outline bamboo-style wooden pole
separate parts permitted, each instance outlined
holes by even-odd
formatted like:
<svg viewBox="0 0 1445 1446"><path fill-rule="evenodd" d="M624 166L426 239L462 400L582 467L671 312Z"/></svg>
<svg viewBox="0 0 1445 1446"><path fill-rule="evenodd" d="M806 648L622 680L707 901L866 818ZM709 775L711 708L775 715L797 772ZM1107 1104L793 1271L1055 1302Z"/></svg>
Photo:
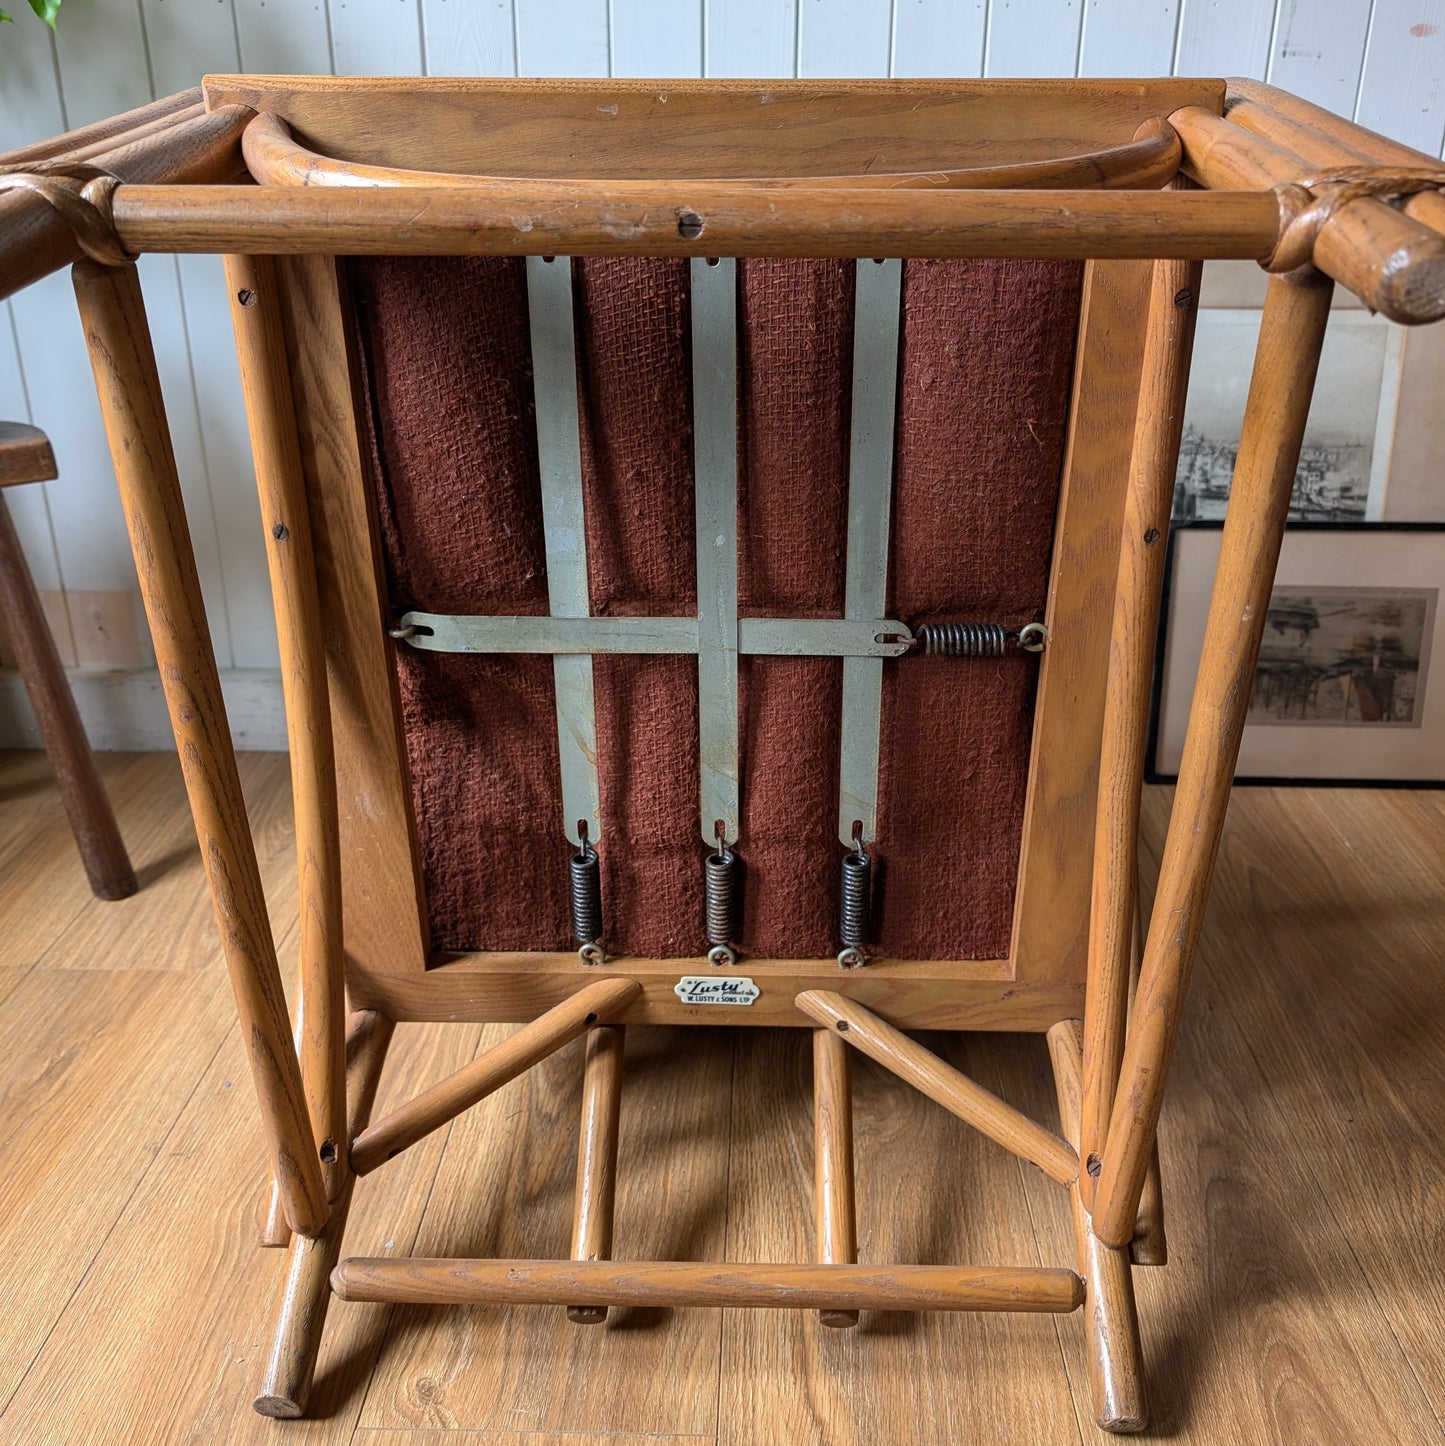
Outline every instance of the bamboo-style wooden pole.
<svg viewBox="0 0 1445 1446"><path fill-rule="evenodd" d="M1156 633L1200 282L1200 263L1161 260L1153 267L1138 406L1124 511L1099 765L1084 1028L1082 1128L1077 1140L1084 1169L1079 1186L1086 1205L1090 1206L1123 1052L1137 901L1137 844Z"/></svg>
<svg viewBox="0 0 1445 1446"><path fill-rule="evenodd" d="M344 1180L325 1229L315 1238L293 1237L280 1294L272 1342L254 1409L263 1416L291 1419L304 1415L331 1293L330 1276L338 1260L350 1205L354 1178L348 1175ZM358 1132L365 1127L372 1110L394 1025L383 1016L366 1010L353 1015L348 1024L346 1082L350 1102L349 1129Z"/></svg>
<svg viewBox="0 0 1445 1446"><path fill-rule="evenodd" d="M618 1141L625 1030L620 1026L596 1026L587 1036L571 1253L574 1261L610 1260L612 1252ZM569 1305L568 1318L576 1324L602 1324L608 1315L606 1306Z"/></svg>
<svg viewBox="0 0 1445 1446"><path fill-rule="evenodd" d="M822 1264L851 1264L857 1262L857 1237L855 1204L851 1057L846 1043L834 1029L820 1028L813 1032L815 1154L815 1183L814 1208L817 1261ZM847 1328L858 1324L857 1311L821 1310L819 1323L830 1328Z"/></svg>
<svg viewBox="0 0 1445 1446"><path fill-rule="evenodd" d="M1370 307L1401 323L1412 324L1438 319L1445 311L1445 237L1378 199L1365 197L1345 202L1321 228L1313 244L1313 264L1360 296ZM1289 150L1202 109L1189 107L1173 113L1170 118L1184 144L1186 174L1209 188L1262 188L1295 181L1312 169Z"/></svg>
<svg viewBox="0 0 1445 1446"><path fill-rule="evenodd" d="M1308 269L1270 278L1199 669L1147 941L1095 1197L1094 1230L1108 1245L1125 1246L1131 1240L1162 1103L1163 1091L1212 877L1333 288L1327 277Z"/></svg>
<svg viewBox="0 0 1445 1446"><path fill-rule="evenodd" d="M231 256L225 262L244 398L248 417L278 635L290 759L299 879L301 1003L297 1027L302 1078L330 1198L335 1198L347 1173L341 869L335 764L315 563L274 267L270 258Z"/></svg>
<svg viewBox="0 0 1445 1446"><path fill-rule="evenodd" d="M160 123L172 122L183 116L188 118L205 105L202 89L198 86L150 102L142 106L29 145L0 153L0 166L32 165L60 157L70 159L93 151L94 146L109 141L113 146L126 143L139 132L152 133L151 128Z"/></svg>
<svg viewBox="0 0 1445 1446"><path fill-rule="evenodd" d="M801 187L786 191L740 182L656 183L628 201L577 200L566 183L526 180L509 187L445 188L299 188L216 186L121 186L114 194L113 217L121 241L130 251L360 254L789 255L865 256L1156 257L1163 244L1176 256L1266 258L1277 243L1282 215L1277 197L1255 191L1183 192L1161 191L875 191Z"/></svg>
<svg viewBox="0 0 1445 1446"><path fill-rule="evenodd" d="M685 1306L833 1310L987 1310L1068 1313L1083 1303L1083 1284L1073 1271L1035 1267L802 1265L695 1262L563 1262L540 1260L395 1259L358 1257L343 1260L332 1274L334 1292L345 1300L426 1304L563 1304L572 1299L590 1299L606 1305L672 1308Z"/></svg>
<svg viewBox="0 0 1445 1446"><path fill-rule="evenodd" d="M74 284L160 672L229 973L287 1219L297 1233L316 1236L328 1218L327 1198L290 1027L287 1008L204 610L138 276L134 267L109 268L87 261L74 266Z"/></svg>
<svg viewBox="0 0 1445 1446"><path fill-rule="evenodd" d="M1061 1185L1072 1186L1078 1174L1078 1157L1069 1145L949 1065L866 1008L832 991L807 991L796 996L796 1007L828 1029L835 1030L849 1043L966 1122L1017 1155L1033 1163Z"/></svg>
<svg viewBox="0 0 1445 1446"><path fill-rule="evenodd" d="M136 140L123 133L88 157L92 163L128 183L188 183L174 189L206 189L206 183L228 181L245 174L238 140L253 113L243 106L223 106L214 111L165 118L160 126ZM0 297L6 297L80 258L83 252L68 224L47 201L29 191L15 190L0 196Z"/></svg>
<svg viewBox="0 0 1445 1446"><path fill-rule="evenodd" d="M1107 1246L1096 1237L1078 1187L1069 1191L1079 1272L1085 1282L1091 1397L1097 1425L1112 1432L1138 1432L1147 1425L1147 1405L1138 1322L1128 1250ZM1047 1037L1053 1067L1061 1121L1065 1134L1077 1141L1082 1107L1082 1032L1077 1021L1062 1021L1050 1027Z"/></svg>
<svg viewBox="0 0 1445 1446"><path fill-rule="evenodd" d="M622 1011L641 990L637 982L621 977L600 980L583 988L441 1082L406 1103L360 1134L351 1145L351 1164L356 1175L365 1175L591 1028Z"/></svg>
<svg viewBox="0 0 1445 1446"><path fill-rule="evenodd" d="M1262 82L1235 78L1229 82L1228 120L1294 153L1314 167L1323 169L1361 164L1409 169L1441 166L1438 159L1350 122L1310 102ZM1438 192L1423 192L1405 199L1400 208L1409 216L1436 231L1445 231L1445 196Z"/></svg>

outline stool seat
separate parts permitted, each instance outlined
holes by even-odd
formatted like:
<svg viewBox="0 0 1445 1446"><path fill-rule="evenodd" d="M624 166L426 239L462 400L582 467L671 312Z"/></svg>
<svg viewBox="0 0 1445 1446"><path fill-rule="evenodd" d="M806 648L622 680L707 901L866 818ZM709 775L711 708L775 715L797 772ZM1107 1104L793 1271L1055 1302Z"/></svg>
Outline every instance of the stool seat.
<svg viewBox="0 0 1445 1446"><path fill-rule="evenodd" d="M0 487L55 479L59 475L49 439L41 429L27 424L7 421L0 423Z"/></svg>

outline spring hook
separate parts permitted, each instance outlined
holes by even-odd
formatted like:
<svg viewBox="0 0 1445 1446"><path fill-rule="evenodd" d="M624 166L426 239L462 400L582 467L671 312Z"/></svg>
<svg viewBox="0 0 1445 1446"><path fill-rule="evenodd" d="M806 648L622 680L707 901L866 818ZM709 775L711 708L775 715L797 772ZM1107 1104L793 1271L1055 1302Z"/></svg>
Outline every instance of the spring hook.
<svg viewBox="0 0 1445 1446"><path fill-rule="evenodd" d="M604 931L598 852L588 839L588 826L585 820L578 820L579 851L569 859L571 909L574 938L579 947L578 954L584 964L593 965L605 962L606 956L600 942Z"/></svg>
<svg viewBox="0 0 1445 1446"><path fill-rule="evenodd" d="M720 820L716 826L717 852L706 859L704 867L705 902L705 934L709 945L708 960L715 968L736 964L736 952L732 946L737 930L739 911L740 864L735 853L728 848L723 825Z"/></svg>
<svg viewBox="0 0 1445 1446"><path fill-rule="evenodd" d="M844 947L838 955L838 964L844 968L857 968L867 963L864 951L871 931L871 885L872 861L863 844L861 822L855 822L853 828L853 850L842 860L841 887L840 935Z"/></svg>

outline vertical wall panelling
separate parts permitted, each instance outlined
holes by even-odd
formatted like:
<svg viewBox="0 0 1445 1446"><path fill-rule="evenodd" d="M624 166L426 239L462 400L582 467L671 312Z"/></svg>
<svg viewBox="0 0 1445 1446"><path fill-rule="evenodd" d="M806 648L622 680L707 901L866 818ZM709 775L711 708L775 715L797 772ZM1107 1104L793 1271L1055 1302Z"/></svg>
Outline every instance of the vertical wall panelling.
<svg viewBox="0 0 1445 1446"><path fill-rule="evenodd" d="M1360 86L1356 118L1362 124L1434 155L1440 155L1445 134L1445 0L1375 0Z"/></svg>
<svg viewBox="0 0 1445 1446"><path fill-rule="evenodd" d="M440 76L503 76L516 74L516 36L512 0L421 0L422 27L425 73Z"/></svg>
<svg viewBox="0 0 1445 1446"><path fill-rule="evenodd" d="M516 13L518 73L524 76L606 77L610 72L610 43L607 0L519 0ZM694 13L691 4L677 7L690 19Z"/></svg>
<svg viewBox="0 0 1445 1446"><path fill-rule="evenodd" d="M419 0L329 0L334 68L338 75L414 75L422 72L422 55Z"/></svg>
<svg viewBox="0 0 1445 1446"><path fill-rule="evenodd" d="M1263 78L1267 71L1275 18L1276 0L1183 0L1174 73L1183 76L1240 76Z"/></svg>
<svg viewBox="0 0 1445 1446"><path fill-rule="evenodd" d="M323 74L332 71L331 40L325 0L232 0L242 68L249 72L287 74Z"/></svg>
<svg viewBox="0 0 1445 1446"><path fill-rule="evenodd" d="M79 662L110 666L133 664L148 660L149 650L123 532L115 526L120 514L111 470L93 403L90 427L76 433L90 444L75 460L83 469L83 484L58 489L67 502L65 515L55 506L58 546L66 567L71 617ZM198 569L219 658L225 666L232 662L222 578L177 267L170 257L147 257L140 268L179 470L196 547ZM142 7L129 0L97 0L63 26L57 45L66 124L80 125L150 101L154 95L151 52ZM63 366L75 397L91 394L88 362L80 346L78 322L66 328L72 339L52 358L51 366ZM165 15L157 13L157 55L172 71L177 63L174 25L180 14L171 7ZM105 528L103 559L94 555L97 523ZM191 37L203 40L205 30L193 24ZM234 55L234 41L220 55ZM62 461L62 484L70 481Z"/></svg>
<svg viewBox="0 0 1445 1446"><path fill-rule="evenodd" d="M678 3L674 0L611 0L611 73L616 76L659 78L700 76L702 72L702 23L701 4Z"/></svg>
<svg viewBox="0 0 1445 1446"><path fill-rule="evenodd" d="M1077 74L1088 77L1161 75L1172 71L1179 17L1179 0L1103 0L1086 0Z"/></svg>
<svg viewBox="0 0 1445 1446"><path fill-rule="evenodd" d="M45 487L39 483L4 488L3 496L54 633L62 661L71 666L75 660L74 642L62 590L62 579L52 533ZM23 422L31 420L11 316L8 308L0 311L0 418ZM6 667L13 661L7 654Z"/></svg>
<svg viewBox="0 0 1445 1446"><path fill-rule="evenodd" d="M986 0L896 0L893 21L892 74L897 77L975 77L983 74L983 52L988 8Z"/></svg>
<svg viewBox="0 0 1445 1446"><path fill-rule="evenodd" d="M1081 0L990 0L985 55L985 75L999 77L1068 77L1076 74L1081 26Z"/></svg>
<svg viewBox="0 0 1445 1446"><path fill-rule="evenodd" d="M1300 0L1280 0L1267 78L1272 83L1345 116L1353 116L1371 11L1371 0L1328 0L1328 4L1304 3Z"/></svg>
<svg viewBox="0 0 1445 1446"><path fill-rule="evenodd" d="M41 26L16 24L6 36L0 73L0 149L23 145L57 131L63 125L50 36ZM36 584L42 592L58 591L64 584L52 530L48 502L53 483L9 489L7 500ZM38 423L31 413L15 321L8 301L0 318L0 418ZM63 655L73 662L74 649L67 618L57 632Z"/></svg>
<svg viewBox="0 0 1445 1446"><path fill-rule="evenodd" d="M238 68L235 21L231 0L140 0L155 96L161 97L195 86L205 73L223 73ZM88 20L91 5L81 5L59 22L69 41L71 30L80 31Z"/></svg>
<svg viewBox="0 0 1445 1446"><path fill-rule="evenodd" d="M889 75L891 43L891 5L877 0L798 0L798 30L797 73L800 77L876 77Z"/></svg>
<svg viewBox="0 0 1445 1446"><path fill-rule="evenodd" d="M794 75L797 37L797 0L703 0L704 60L706 75L721 78L784 78Z"/></svg>

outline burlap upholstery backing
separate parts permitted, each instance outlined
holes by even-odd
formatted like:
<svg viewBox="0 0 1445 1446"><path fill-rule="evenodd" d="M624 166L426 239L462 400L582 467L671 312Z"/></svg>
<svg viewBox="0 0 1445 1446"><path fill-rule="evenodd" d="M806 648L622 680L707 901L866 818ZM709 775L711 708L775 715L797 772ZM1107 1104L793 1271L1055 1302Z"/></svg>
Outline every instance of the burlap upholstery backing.
<svg viewBox="0 0 1445 1446"><path fill-rule="evenodd" d="M1023 622L1042 617L1078 314L1082 267L1074 263L915 260L905 266L889 613L911 624L930 618ZM358 318L389 589L394 607L465 613L548 611L523 264L519 259L369 258L348 262ZM433 941L437 950L571 947L550 658L451 656L398 649L399 679ZM885 665L876 945L902 958L1002 958L1008 951L1038 660L1014 654L998 660L909 659ZM744 615L827 617L842 614L852 337L852 261L755 260L740 262L739 590ZM679 615L695 611L687 262L596 259L574 263L591 602L594 613ZM596 669L607 945L614 953L688 957L703 953L695 663L690 657L600 657ZM743 949L751 954L817 958L837 952L838 858L836 830L841 664L833 660L752 658L741 663Z"/></svg>

